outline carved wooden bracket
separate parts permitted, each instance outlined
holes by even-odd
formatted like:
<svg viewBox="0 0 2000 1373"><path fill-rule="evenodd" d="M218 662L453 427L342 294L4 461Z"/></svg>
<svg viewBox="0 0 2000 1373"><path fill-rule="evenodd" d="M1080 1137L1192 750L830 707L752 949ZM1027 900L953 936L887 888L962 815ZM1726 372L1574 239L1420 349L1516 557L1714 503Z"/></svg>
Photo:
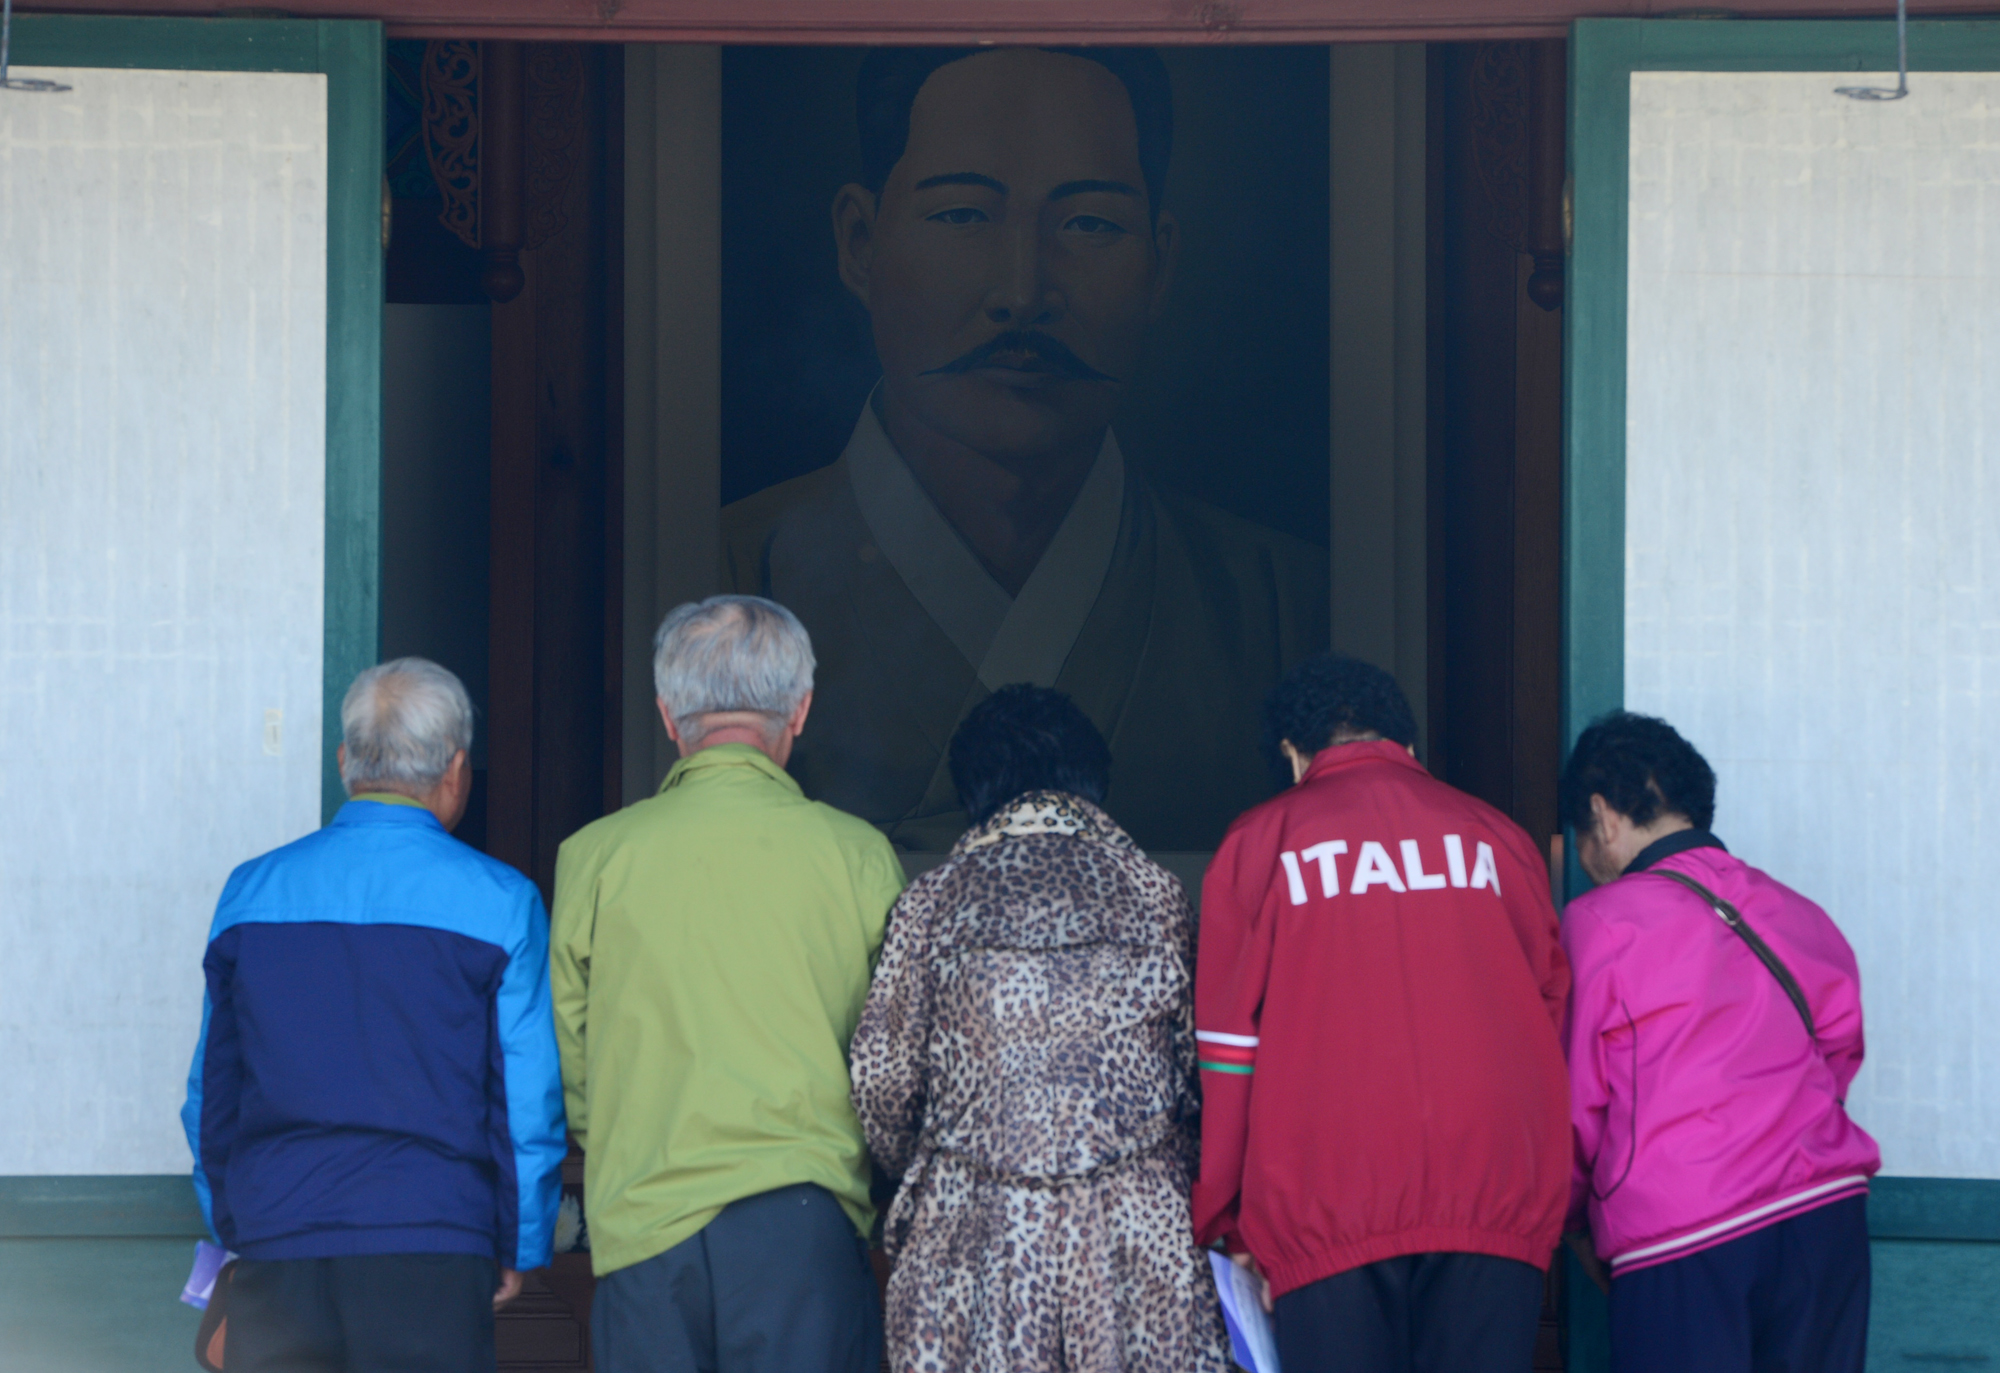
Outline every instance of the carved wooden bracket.
<svg viewBox="0 0 2000 1373"><path fill-rule="evenodd" d="M439 221L470 247L480 248L480 187L479 154L480 117L477 94L480 69L480 45L467 39L427 42L421 72L422 124L426 158L445 205Z"/></svg>

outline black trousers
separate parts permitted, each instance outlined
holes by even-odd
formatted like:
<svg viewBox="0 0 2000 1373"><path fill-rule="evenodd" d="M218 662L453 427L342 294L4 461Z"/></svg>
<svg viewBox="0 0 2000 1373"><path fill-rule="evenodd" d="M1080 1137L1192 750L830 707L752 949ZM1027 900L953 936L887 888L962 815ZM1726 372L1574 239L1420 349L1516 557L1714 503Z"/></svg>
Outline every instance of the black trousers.
<svg viewBox="0 0 2000 1373"><path fill-rule="evenodd" d="M1544 1273L1528 1264L1495 1256L1461 1253L1428 1253L1387 1259L1334 1275L1280 1296L1275 1303L1275 1336L1283 1373L1530 1373L1544 1289Z"/></svg>
<svg viewBox="0 0 2000 1373"><path fill-rule="evenodd" d="M492 1301L498 1282L497 1267L491 1258L449 1254L395 1254L259 1262L239 1260L228 1294L225 1364L229 1373L492 1373L496 1366Z"/></svg>
<svg viewBox="0 0 2000 1373"><path fill-rule="evenodd" d="M1865 1362L1871 1279L1865 1197L1857 1196L1823 1206L1687 1257L1613 1278L1610 1303L1611 1356L1614 1373L1676 1373L1695 1368L1707 1373L1861 1373Z"/></svg>
<svg viewBox="0 0 2000 1373"><path fill-rule="evenodd" d="M862 1240L832 1194L816 1185L800 1184L740 1200L727 1206L701 1231L667 1251L599 1279L590 1316L595 1373L875 1373L884 1357L880 1297Z"/></svg>

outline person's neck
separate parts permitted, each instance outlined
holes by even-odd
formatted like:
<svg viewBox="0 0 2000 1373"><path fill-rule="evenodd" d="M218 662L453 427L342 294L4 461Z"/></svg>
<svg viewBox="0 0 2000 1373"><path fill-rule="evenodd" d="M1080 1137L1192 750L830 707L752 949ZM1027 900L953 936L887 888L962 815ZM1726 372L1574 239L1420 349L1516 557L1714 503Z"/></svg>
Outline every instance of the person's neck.
<svg viewBox="0 0 2000 1373"><path fill-rule="evenodd" d="M450 830L455 827L457 817L452 814L452 801L447 784L442 783L421 794L414 793L403 787L370 783L359 786L350 794L350 799L374 799L384 797L396 797L414 807L428 811Z"/></svg>
<svg viewBox="0 0 2000 1373"><path fill-rule="evenodd" d="M729 744L744 744L768 755L771 751L771 743L760 732L746 728L721 728L709 732L689 753L698 752Z"/></svg>
<svg viewBox="0 0 2000 1373"><path fill-rule="evenodd" d="M1623 875L1650 848L1658 841L1674 835L1697 829L1688 818L1677 813L1669 813L1657 817L1645 826L1633 826L1624 837L1616 856L1618 874Z"/></svg>
<svg viewBox="0 0 2000 1373"><path fill-rule="evenodd" d="M885 432L931 500L1009 596L1018 594L1053 541L1090 472L1103 442L1101 434L1028 458L1004 463L941 434L884 395L876 406Z"/></svg>
<svg viewBox="0 0 2000 1373"><path fill-rule="evenodd" d="M769 758L781 768L788 763L790 751L790 736L781 735L775 740L759 729L741 726L721 726L705 733L699 743L691 747L682 744L681 755L687 757L729 744L747 745Z"/></svg>

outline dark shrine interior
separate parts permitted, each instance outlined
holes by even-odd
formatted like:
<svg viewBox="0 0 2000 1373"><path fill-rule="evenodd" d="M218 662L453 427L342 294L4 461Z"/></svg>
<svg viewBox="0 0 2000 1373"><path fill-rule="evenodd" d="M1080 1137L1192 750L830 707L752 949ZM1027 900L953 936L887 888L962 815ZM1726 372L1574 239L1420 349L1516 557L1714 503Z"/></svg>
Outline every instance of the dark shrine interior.
<svg viewBox="0 0 2000 1373"><path fill-rule="evenodd" d="M382 656L428 655L460 673L479 708L474 797L459 837L528 872L548 895L560 841L627 799L624 622L626 259L625 48L613 44L486 42L479 47L477 83L456 95L422 72L452 41L391 40L385 118L390 229L385 347ZM1546 846L1555 837L1559 726L1564 43L1553 42L1431 43L1425 55L1424 336L1426 726L1419 750L1432 772L1504 810ZM587 1369L588 1253L567 1253L499 1321L502 1368ZM469 172L451 158L453 117L482 123L480 166ZM1561 1368L1552 1290L1537 1368ZM481 222L467 226L467 176L477 179ZM571 1156L565 1189L581 1194L581 1157Z"/></svg>

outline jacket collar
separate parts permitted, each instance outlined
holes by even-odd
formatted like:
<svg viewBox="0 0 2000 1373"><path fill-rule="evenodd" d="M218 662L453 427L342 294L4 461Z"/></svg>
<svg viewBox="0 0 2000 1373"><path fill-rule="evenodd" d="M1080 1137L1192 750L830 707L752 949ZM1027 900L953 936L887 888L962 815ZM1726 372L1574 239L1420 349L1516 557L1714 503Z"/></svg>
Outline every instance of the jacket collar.
<svg viewBox="0 0 2000 1373"><path fill-rule="evenodd" d="M1642 871L1673 855L1698 848L1711 847L1728 852L1722 841L1706 829L1693 828L1666 835L1647 846L1631 861L1620 875L1628 875Z"/></svg>
<svg viewBox="0 0 2000 1373"><path fill-rule="evenodd" d="M804 795L797 782L782 768L754 746L741 743L726 743L703 749L678 761L661 782L659 795L682 785L695 785L738 769L751 770L779 783L798 796Z"/></svg>
<svg viewBox="0 0 2000 1373"><path fill-rule="evenodd" d="M1098 807L1072 794L1049 790L1024 793L982 824L966 833L953 848L954 854L1001 843L1005 838L1042 834L1059 834L1117 847L1137 849L1130 837Z"/></svg>
<svg viewBox="0 0 2000 1373"><path fill-rule="evenodd" d="M430 810L419 803L402 798L393 801L378 799L372 794L364 794L345 801L330 823L334 825L388 825L403 824L429 826L443 832L443 825Z"/></svg>
<svg viewBox="0 0 2000 1373"><path fill-rule="evenodd" d="M1369 740L1328 746L1315 755L1301 782L1311 781L1339 770L1361 763L1391 763L1421 771L1426 771L1404 746L1388 740Z"/></svg>

